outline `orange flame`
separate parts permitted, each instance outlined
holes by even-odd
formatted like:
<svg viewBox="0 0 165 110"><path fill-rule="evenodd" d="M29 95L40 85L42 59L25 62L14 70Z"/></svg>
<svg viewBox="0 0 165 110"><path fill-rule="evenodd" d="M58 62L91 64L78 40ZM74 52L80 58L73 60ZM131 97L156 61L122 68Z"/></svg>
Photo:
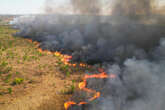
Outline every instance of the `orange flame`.
<svg viewBox="0 0 165 110"><path fill-rule="evenodd" d="M87 65L83 63L80 63L79 66L82 67L86 67Z"/></svg>
<svg viewBox="0 0 165 110"><path fill-rule="evenodd" d="M105 79L103 78L108 78L108 75L104 72L103 72L99 74L89 75L85 75L85 79L96 78Z"/></svg>
<svg viewBox="0 0 165 110"><path fill-rule="evenodd" d="M70 63L70 61L72 58L72 56L66 55L56 51L57 52L53 52L46 50L42 50L42 48L38 48L38 50L40 53L44 53L48 55L56 55L54 56L59 57L61 62L66 65L74 67L78 66L79 65L75 64ZM39 47L40 43L32 40L33 39L27 39L27 41L36 45L36 47ZM82 64L84 63L80 64L79 66L86 67L86 64Z"/></svg>
<svg viewBox="0 0 165 110"><path fill-rule="evenodd" d="M79 83L79 87L81 91L82 90L90 93L94 93L94 96L89 99L88 98L88 102L83 102L84 101L77 103L73 101L69 101L65 103L64 102L64 106L65 110L69 110L67 109L73 105L77 105L80 106L85 104L89 104L87 103L96 99L100 97L101 95L101 93L91 89L87 88L86 89L87 83L87 79L96 78L100 79L111 78L111 79L116 78L116 75L115 74L111 74L109 75L104 72L104 69L100 68L97 70L101 73L100 74L86 75L85 76L83 82ZM42 48L38 48L38 50L40 53L45 53L50 55L51 54L56 55L54 56L59 57L62 62L66 65L76 67L77 65L78 64L74 64L70 63L70 61L72 58L72 56L66 55L64 55L59 52L52 52L45 50L40 49ZM33 43L38 47L39 47L40 43L39 42L35 42L34 40L34 42L30 39L26 39L31 43ZM82 67L86 67L91 68L91 66L89 65L83 64L85 63L80 63L79 66Z"/></svg>
<svg viewBox="0 0 165 110"><path fill-rule="evenodd" d="M64 103L64 106L66 110L68 110L68 109L71 105L75 105L76 103L71 101L69 102Z"/></svg>
<svg viewBox="0 0 165 110"><path fill-rule="evenodd" d="M82 89L86 87L86 81L79 83L79 88Z"/></svg>
<svg viewBox="0 0 165 110"><path fill-rule="evenodd" d="M87 104L87 102L80 102L78 105L80 106L81 105Z"/></svg>
<svg viewBox="0 0 165 110"><path fill-rule="evenodd" d="M92 101L100 97L101 93L100 92L96 92L94 96L88 100Z"/></svg>
<svg viewBox="0 0 165 110"><path fill-rule="evenodd" d="M27 39L28 42L32 43L33 42L32 39Z"/></svg>
<svg viewBox="0 0 165 110"><path fill-rule="evenodd" d="M81 103L76 104L76 102L68 103L67 101L64 105L65 109L68 110L68 108L72 106L73 105L78 105L79 106L83 104L89 104L87 103L96 99L100 97L101 95L101 93L91 89L87 88L86 89L87 83L87 79L95 78L102 79L109 78L113 79L117 77L116 76L115 74L111 74L109 75L103 71L105 70L100 68L99 69L98 71L102 73L98 74L88 75L85 75L83 82L80 82L79 85L79 89L82 90L83 90L90 93L94 93L94 96L89 99L88 98L88 102L79 102ZM67 107L66 105L67 103Z"/></svg>

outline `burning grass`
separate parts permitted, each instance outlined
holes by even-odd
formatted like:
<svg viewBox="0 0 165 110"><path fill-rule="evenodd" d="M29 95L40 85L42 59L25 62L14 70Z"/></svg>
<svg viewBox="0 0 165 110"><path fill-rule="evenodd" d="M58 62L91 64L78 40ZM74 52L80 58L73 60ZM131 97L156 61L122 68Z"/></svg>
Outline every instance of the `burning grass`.
<svg viewBox="0 0 165 110"><path fill-rule="evenodd" d="M72 105L76 105L81 106L85 104L87 104L92 101L93 101L101 96L101 93L95 90L87 88L87 80L90 79L94 78L99 79L104 79L108 78L112 79L116 78L116 75L114 74L109 74L109 75L105 72L103 72L105 71L101 68L100 67L98 71L101 73L97 74L89 75L85 75L83 81L79 83L79 89L86 92L94 94L91 98L87 99L87 101L82 101L78 103L77 103L73 101L69 101L65 103L64 104L65 110L68 110L70 106L71 107Z"/></svg>
<svg viewBox="0 0 165 110"><path fill-rule="evenodd" d="M51 63L52 62L48 62L40 63L43 57L50 57L57 60L53 63L55 67L56 65L63 74L65 78L68 78L72 76L70 75L74 75L73 73L77 71L79 72L85 70L83 69L87 70L91 68L91 66L80 62L78 63L72 62L72 56L66 55L59 52L51 52L46 50L42 50L39 46L40 44L29 39L24 40L19 38L13 38L11 35L9 38L5 38L1 37L6 41L5 44L1 44L1 58L6 59L2 63L0 67L2 67L1 70L1 74L7 74L3 76L5 80L4 80L7 85L8 86L4 86L6 89L3 89L9 93L7 94L15 94L14 91L16 91L14 87L16 85L19 87L28 85L28 83L34 82L29 76L18 70L22 68L18 69L16 65L23 66L27 65L29 62L38 63L36 70L40 75L45 74L46 70L50 72L52 72L54 68ZM69 95L74 93L77 87L79 87L79 89L83 91L88 92L94 95L90 98L86 100L88 101L82 101L78 103L71 101L63 103L66 110L71 106L76 104L79 106L86 104L100 97L101 93L92 89L87 88L87 79L95 78L100 79L111 78L115 78L115 74L114 76L113 74L109 76L103 71L105 70L100 69L100 74L89 75L85 75L83 79L83 81L78 84L77 84L81 78L76 82L75 80L72 80L70 84L65 86L64 85L65 89L60 89L60 93L64 95ZM10 74L14 72L15 70L15 74ZM53 85L55 85L56 87L56 85L53 81ZM23 45L20 47L18 46ZM10 64L10 66L7 65ZM11 32L6 32L9 33ZM24 43L19 43L22 42Z"/></svg>
<svg viewBox="0 0 165 110"><path fill-rule="evenodd" d="M45 50L41 50L43 49L39 48L40 44L37 42L33 42L32 40L28 39L26 39L27 42L25 43L28 43L32 44L32 47L28 48L30 49L23 48L23 54L17 57L22 58L20 59L17 58L17 64L19 64L24 65L26 62L35 61L39 63L42 57L47 56L55 57L56 61L56 64L54 65L58 66L59 70L66 74L63 75L69 77L70 77L71 74L76 71L80 71L83 69L87 70L91 68L91 66L80 62L81 63L78 63L72 62L72 56L66 55L59 52L52 52ZM90 79L94 78L99 79L113 78L117 77L113 74L107 75L109 74L105 73L103 69L99 69L100 74L86 75L84 76L83 81L78 84L79 89L88 93L93 94L87 101L82 101L78 103L73 101L69 101L64 103L64 108L67 110L73 105L77 105L80 106L88 103L100 97L101 93L98 91L91 89L87 88L87 80ZM70 86L66 86L65 89L61 89L60 92L61 93L65 95L69 95L74 93L76 88L76 85L75 80L72 80L72 84L71 82ZM38 65L38 69L43 72L46 68L47 69L51 71L54 68L50 65L45 63L44 64L40 64ZM17 85L19 85L25 82L26 80L24 82L24 78L20 78L15 76L13 81L12 82L12 86ZM9 54L7 59L10 58L14 60L16 56L14 52L10 50L8 54ZM12 87L8 88L7 89L9 94L11 94L13 91ZM9 74L6 79L9 83L9 79L11 78L11 74ZM2 65L7 66L8 63L3 62ZM19 72L15 72L18 73L15 75L19 75ZM11 49L12 48L12 44L10 44ZM34 81L30 81L28 82L32 82ZM6 47L5 51L7 49ZM35 48L34 49L34 50L31 49ZM22 77L27 77L25 76L24 76Z"/></svg>
<svg viewBox="0 0 165 110"><path fill-rule="evenodd" d="M0 31L1 36L0 39L0 74L1 78L0 81L0 102L0 106L5 110L40 110L69 110L77 107L79 109L84 107L88 109L88 106L92 106L92 103L96 104L99 103L98 100L105 97L107 93L102 89L98 89L105 83L100 83L100 86L98 80L105 82L108 80L114 80L112 79L118 80L119 76L115 73L108 72L98 66L93 67L89 65L79 62L72 62L72 56L67 55L57 51L53 52L45 50L39 48L40 44L37 42L27 39L13 37L10 35L16 32L8 27L1 27L3 31ZM129 91L128 96L126 96L126 100L136 100L136 94L139 95L139 94L133 91ZM95 80L96 88L95 85L90 85L90 80ZM120 95L112 90L112 95L116 96ZM96 68L99 68L97 74L92 74L96 72ZM93 73L84 75L87 72ZM107 88L108 90L114 88ZM13 105L14 102L17 105ZM77 99L74 97L78 96ZM118 109L120 110L120 105Z"/></svg>

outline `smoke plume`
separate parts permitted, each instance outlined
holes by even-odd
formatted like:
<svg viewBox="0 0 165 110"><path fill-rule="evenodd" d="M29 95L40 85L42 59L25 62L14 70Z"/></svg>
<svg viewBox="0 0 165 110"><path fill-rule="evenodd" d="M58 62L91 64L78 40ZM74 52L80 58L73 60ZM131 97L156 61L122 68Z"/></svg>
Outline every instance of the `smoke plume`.
<svg viewBox="0 0 165 110"><path fill-rule="evenodd" d="M154 0L114 0L110 1L106 0L105 1L97 0L71 0L69 4L73 7L72 11L73 15L60 15L55 14L31 16L18 18L13 25L21 31L16 34L19 36L32 39L36 41L40 42L40 47L51 51L59 51L73 56L73 61L81 61L93 64L102 63L107 73L113 73L117 75L117 79L110 79L102 82L100 87L96 86L97 80L88 81L88 86L92 88L93 87L102 93L102 97L96 101L98 103L92 103L83 110L163 110L165 107L165 99L164 95L165 91L165 67L165 30L165 19L164 21L165 16L154 12L156 6ZM105 6L109 13L108 17L103 15ZM73 13L80 13L78 15Z"/></svg>
<svg viewBox="0 0 165 110"><path fill-rule="evenodd" d="M130 16L130 17L132 16L136 16L141 14L142 15L146 15L144 16L151 14L152 12L153 7L154 9L154 4L155 0L131 0L133 1L129 0L124 0L126 1L119 0L115 0L115 4L113 10L113 14L117 14L121 15Z"/></svg>
<svg viewBox="0 0 165 110"><path fill-rule="evenodd" d="M79 13L88 14L99 14L101 9L99 8L101 8L100 5L100 0L71 0L71 2L74 8L74 10L77 10L81 12Z"/></svg>

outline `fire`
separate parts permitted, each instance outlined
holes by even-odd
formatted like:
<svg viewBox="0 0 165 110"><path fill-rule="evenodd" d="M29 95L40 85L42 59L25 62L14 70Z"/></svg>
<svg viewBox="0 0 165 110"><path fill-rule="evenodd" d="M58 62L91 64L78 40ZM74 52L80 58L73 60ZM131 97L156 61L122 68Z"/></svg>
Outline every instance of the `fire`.
<svg viewBox="0 0 165 110"><path fill-rule="evenodd" d="M71 64L73 63L70 63L70 62L72 58L72 56L62 54L59 52L55 52L54 55L60 58L62 62L66 65L74 67L80 66L78 67L86 67L90 68L90 66L86 64L82 63L79 64L79 65L75 63Z"/></svg>
<svg viewBox="0 0 165 110"><path fill-rule="evenodd" d="M72 56L62 54L59 52L52 52L45 50L43 50L40 48L37 50L41 53L45 53L49 55L56 55L54 56L59 57L61 62L63 62L63 64L71 66L76 67L76 64L71 64L70 61L72 58Z"/></svg>
<svg viewBox="0 0 165 110"><path fill-rule="evenodd" d="M73 64L73 67L76 67L76 64Z"/></svg>
<svg viewBox="0 0 165 110"><path fill-rule="evenodd" d="M71 107L72 105L76 105L77 104L75 102L71 101L69 102L64 103L64 106L65 110L68 110L70 106ZM77 105L80 106L88 103L86 102L81 102L78 104Z"/></svg>
<svg viewBox="0 0 165 110"><path fill-rule="evenodd" d="M28 42L32 43L33 42L32 39L27 39Z"/></svg>
<svg viewBox="0 0 165 110"><path fill-rule="evenodd" d="M71 66L74 67L80 66L81 67L88 67L88 68L92 67L83 63L80 63L79 65L75 63L74 64L70 63L70 62L72 58L72 56L64 54L60 53L62 52L56 52L58 51L54 52L53 52L46 50L41 49L43 48L39 48L40 43L32 40L33 39L27 39L28 42L33 43L37 48L38 46L38 51L41 53L49 55L56 55L54 56L59 57L60 61L65 65Z"/></svg>
<svg viewBox="0 0 165 110"><path fill-rule="evenodd" d="M87 102L81 102L77 105L82 105L87 104Z"/></svg>
<svg viewBox="0 0 165 110"><path fill-rule="evenodd" d="M70 102L66 102L64 105L65 109L68 110L68 109L71 105L75 105L76 103L71 101Z"/></svg>
<svg viewBox="0 0 165 110"><path fill-rule="evenodd" d="M36 47L39 47L40 43L32 40L33 39L25 39L29 42L35 44Z"/></svg>
<svg viewBox="0 0 165 110"><path fill-rule="evenodd" d="M43 53L43 50L40 48L37 50L41 53Z"/></svg>
<svg viewBox="0 0 165 110"><path fill-rule="evenodd" d="M86 104L90 103L89 102L94 100L100 97L101 95L101 93L94 90L90 89L86 87L87 85L87 79L93 79L91 78L102 79L109 78L113 79L117 77L115 76L117 75L113 74L108 75L104 70L105 69L99 68L98 71L100 72L99 74L87 75L84 76L83 82L80 82L79 85L79 89L85 91L89 93L93 93L94 95L94 96L88 99L87 102L82 101L82 102L77 103L73 101L69 101L65 103L64 102L64 106L65 110L68 110L72 105L76 105L80 106ZM45 50L40 49L42 48L38 48L38 51L41 53L45 53L49 55L55 55L55 56L60 58L60 59L63 63L64 64L70 66L77 67L75 66L86 67L90 68L92 66L82 63L81 63L78 65L75 63L74 64L70 63L70 61L72 58L72 56L62 54L59 52L52 52ZM30 39L26 39L30 42L33 43L38 47L39 47L40 43L36 42L34 42Z"/></svg>
<svg viewBox="0 0 165 110"><path fill-rule="evenodd" d="M94 96L88 100L92 101L100 97L101 93L100 92L96 92Z"/></svg>
<svg viewBox="0 0 165 110"><path fill-rule="evenodd" d="M104 72L103 72L99 74L89 75L85 75L85 79L96 78L105 79L103 78L108 78L108 75Z"/></svg>
<svg viewBox="0 0 165 110"><path fill-rule="evenodd" d="M37 50L41 53L45 53L49 55L50 55L52 54L53 53L47 50L43 50L40 48Z"/></svg>
<svg viewBox="0 0 165 110"><path fill-rule="evenodd" d="M55 52L54 55L58 57L62 54L59 52Z"/></svg>
<svg viewBox="0 0 165 110"><path fill-rule="evenodd" d="M83 63L80 63L79 66L82 67L86 67L87 65Z"/></svg>
<svg viewBox="0 0 165 110"><path fill-rule="evenodd" d="M77 65L78 64L74 64L70 63L70 61L72 58L72 56L66 55L64 55L59 52L55 52L54 55L60 58L61 61L66 65L76 67Z"/></svg>
<svg viewBox="0 0 165 110"><path fill-rule="evenodd" d="M82 89L86 87L86 81L84 82L79 83L79 88Z"/></svg>
<svg viewBox="0 0 165 110"><path fill-rule="evenodd" d="M98 72L99 70L100 73L99 74L87 75L84 76L83 82L80 82L79 85L79 89L85 91L89 93L93 93L95 95L93 97L89 98L87 102L81 102L77 103L75 102L69 103L71 102L66 102L64 105L65 109L68 110L68 108L72 106L73 105L78 105L79 106L83 104L88 104L88 102L92 101L100 97L101 95L101 93L91 89L87 88L86 89L87 83L87 79L95 78L100 79L110 78L113 79L117 77L115 76L117 75L113 74L108 75L105 71L104 73L104 69L99 68Z"/></svg>

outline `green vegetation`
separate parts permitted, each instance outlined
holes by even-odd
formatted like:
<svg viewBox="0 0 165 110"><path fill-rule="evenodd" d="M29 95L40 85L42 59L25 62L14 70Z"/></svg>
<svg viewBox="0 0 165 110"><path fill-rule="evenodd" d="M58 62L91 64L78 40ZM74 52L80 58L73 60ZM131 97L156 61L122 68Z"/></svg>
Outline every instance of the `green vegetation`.
<svg viewBox="0 0 165 110"><path fill-rule="evenodd" d="M22 78L15 78L12 84L15 85L17 85L23 83L24 79Z"/></svg>
<svg viewBox="0 0 165 110"><path fill-rule="evenodd" d="M75 80L72 80L72 84L68 86L66 86L66 88L61 90L61 93L64 94L73 94L75 91Z"/></svg>
<svg viewBox="0 0 165 110"><path fill-rule="evenodd" d="M8 66L8 63L4 61L2 61L0 65L0 76L1 74L5 74L9 73L12 69L12 67Z"/></svg>
<svg viewBox="0 0 165 110"><path fill-rule="evenodd" d="M12 92L12 88L8 88L8 93L11 94Z"/></svg>
<svg viewBox="0 0 165 110"><path fill-rule="evenodd" d="M63 106L64 100L67 101L72 94L75 93L75 89L81 79L82 69L77 66L70 66L65 64L61 61L60 57L56 56L53 54L47 54L43 52L38 50L38 47L37 47L35 42L28 41L27 39L12 36L18 31L13 29L8 26L2 25L0 25L0 102L4 103L13 103L9 100L15 99L19 99L19 97L24 97L25 94L33 92L34 88L38 90L36 91L42 92L41 96L42 98L43 94L48 94L52 95L52 91L56 91L54 92L60 91L61 94L56 96L55 97L53 102L56 102L58 107L62 110ZM35 96L37 96L35 100L39 100L38 95ZM26 102L22 102L23 106ZM51 96L49 97L53 97L55 96Z"/></svg>
<svg viewBox="0 0 165 110"><path fill-rule="evenodd" d="M23 69L28 66L28 63L36 62L39 66L40 57L43 57L44 55L38 51L34 43L30 43L30 42L22 38L14 37L12 36L18 31L13 29L8 26L2 25L0 25L0 82L2 87L0 89L0 93L1 95L9 93L10 94L12 93L14 88L12 87L15 85L20 85L20 87L23 82L24 84L29 81L32 80L30 76L28 76L28 71ZM22 78L23 77L25 78Z"/></svg>

